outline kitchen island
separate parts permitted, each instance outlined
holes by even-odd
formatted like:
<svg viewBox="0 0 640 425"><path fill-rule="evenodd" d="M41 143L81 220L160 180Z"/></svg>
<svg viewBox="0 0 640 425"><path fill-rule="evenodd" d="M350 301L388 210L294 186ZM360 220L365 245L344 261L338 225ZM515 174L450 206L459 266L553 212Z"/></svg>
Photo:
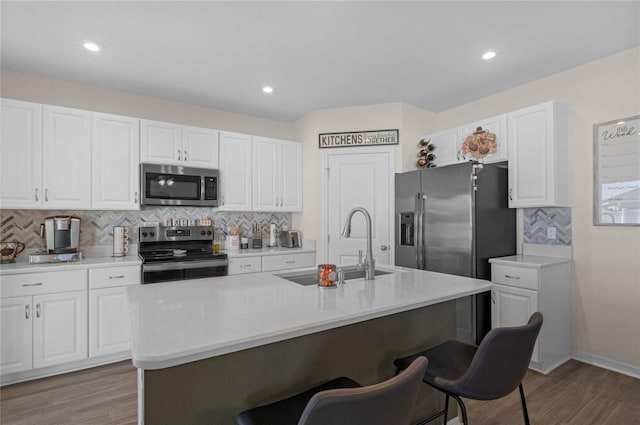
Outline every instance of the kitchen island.
<svg viewBox="0 0 640 425"><path fill-rule="evenodd" d="M335 288L300 285L268 273L232 276L162 283L128 288L132 329L132 362L139 370L139 423L154 424L177 423L231 425L241 410L278 399L339 375L348 375L366 385L386 379L393 375L392 359L455 337L455 299L490 290L493 285L488 281L391 266L378 266L390 273L369 281L357 278ZM436 409L435 394L426 389L419 410L426 413Z"/></svg>

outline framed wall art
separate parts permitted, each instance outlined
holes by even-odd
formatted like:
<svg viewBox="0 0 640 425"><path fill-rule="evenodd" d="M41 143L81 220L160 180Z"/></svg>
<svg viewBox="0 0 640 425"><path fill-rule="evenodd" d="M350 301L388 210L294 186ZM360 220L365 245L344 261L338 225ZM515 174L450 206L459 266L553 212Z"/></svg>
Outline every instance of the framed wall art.
<svg viewBox="0 0 640 425"><path fill-rule="evenodd" d="M594 225L603 226L640 226L640 115L607 122L595 124L593 129L594 145Z"/></svg>

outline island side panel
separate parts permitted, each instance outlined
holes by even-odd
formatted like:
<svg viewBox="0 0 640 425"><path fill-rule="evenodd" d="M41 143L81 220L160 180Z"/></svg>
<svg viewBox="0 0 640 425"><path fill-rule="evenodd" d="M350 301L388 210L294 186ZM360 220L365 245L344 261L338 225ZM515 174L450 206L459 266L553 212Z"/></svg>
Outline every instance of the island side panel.
<svg viewBox="0 0 640 425"><path fill-rule="evenodd" d="M164 369L144 370L144 425L179 424L236 425L236 415L246 409L281 399L338 376L349 376L365 385L377 383L395 375L394 359L431 347L456 336L455 300L338 328ZM416 418L425 416L443 407L444 399L441 394L424 385L416 411ZM455 416L455 405L450 410L451 417Z"/></svg>

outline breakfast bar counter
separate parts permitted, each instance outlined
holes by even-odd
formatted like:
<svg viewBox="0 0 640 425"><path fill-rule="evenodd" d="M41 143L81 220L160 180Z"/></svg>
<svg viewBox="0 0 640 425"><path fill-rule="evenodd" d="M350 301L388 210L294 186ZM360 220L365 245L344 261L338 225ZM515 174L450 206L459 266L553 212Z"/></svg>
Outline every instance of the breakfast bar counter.
<svg viewBox="0 0 640 425"><path fill-rule="evenodd" d="M491 290L492 284L488 281L391 266L381 266L377 268L389 272L371 281L356 278L334 288L301 285L269 273L241 275L133 286L128 289L132 332L132 362L139 370L139 407L140 423L213 423L222 425L235 423L235 415L243 409L274 400L339 375L348 375L366 385L385 379L393 374L392 359L455 337L455 299ZM422 408L429 412L435 408L435 397L432 393Z"/></svg>

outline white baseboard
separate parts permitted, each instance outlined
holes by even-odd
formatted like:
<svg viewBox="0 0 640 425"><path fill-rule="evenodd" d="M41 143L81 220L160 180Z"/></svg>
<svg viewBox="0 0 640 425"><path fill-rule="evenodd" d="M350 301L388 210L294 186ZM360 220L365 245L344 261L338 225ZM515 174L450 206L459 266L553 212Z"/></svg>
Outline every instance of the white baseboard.
<svg viewBox="0 0 640 425"><path fill-rule="evenodd" d="M603 368L638 379L640 379L640 367L610 359L605 357L592 354L575 350L572 350L572 358L579 361L599 367Z"/></svg>

